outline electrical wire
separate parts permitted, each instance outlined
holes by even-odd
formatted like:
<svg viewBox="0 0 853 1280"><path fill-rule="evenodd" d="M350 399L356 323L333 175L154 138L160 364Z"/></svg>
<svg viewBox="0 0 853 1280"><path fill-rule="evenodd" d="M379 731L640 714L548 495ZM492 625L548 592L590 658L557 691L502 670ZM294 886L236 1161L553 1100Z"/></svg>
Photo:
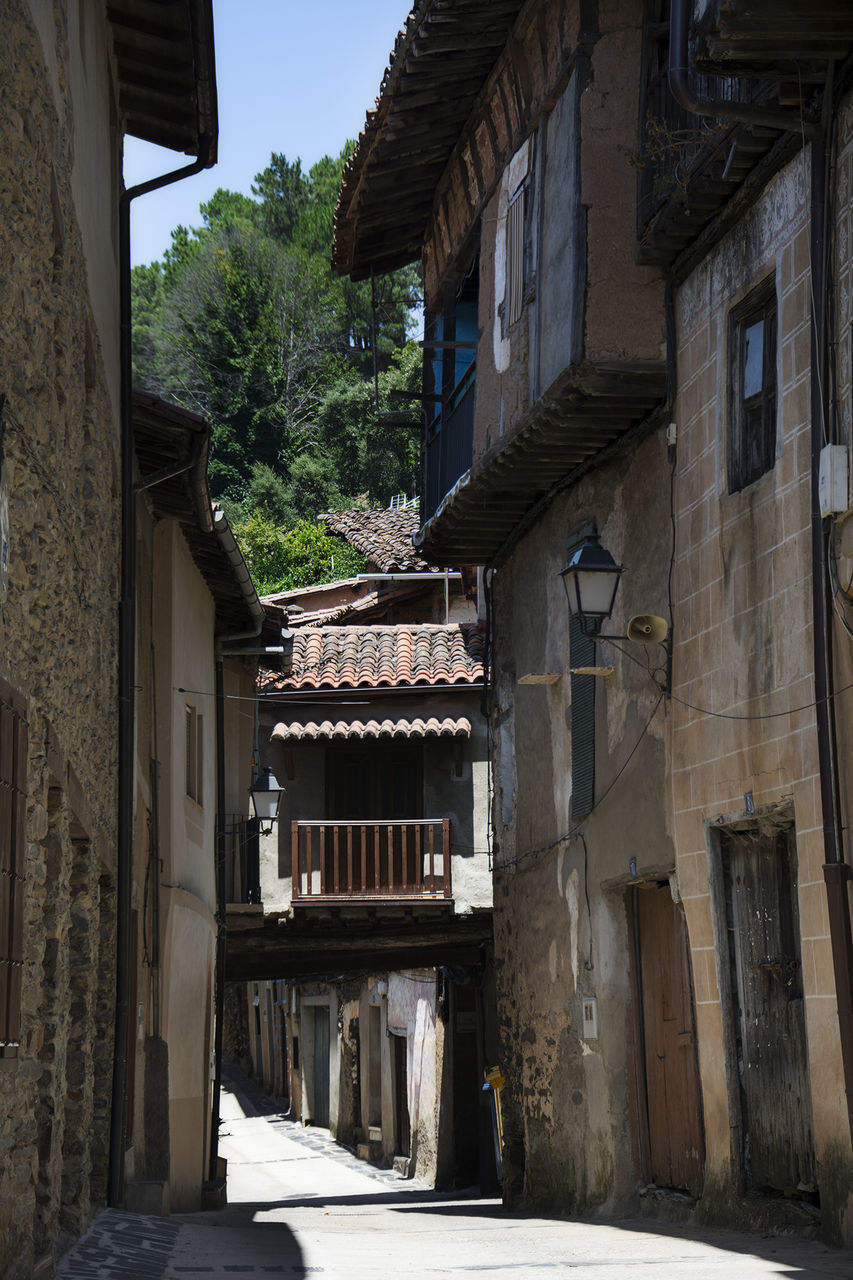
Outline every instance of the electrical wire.
<svg viewBox="0 0 853 1280"><path fill-rule="evenodd" d="M495 869L499 871L516 866L530 858L545 855L561 845L575 839L583 839L583 823L577 823L564 833L547 844L533 848L496 863ZM602 794L596 798L595 806L597 809L611 792L625 772L649 730L657 712L664 700L664 692L659 690L659 695L638 737L625 760Z"/></svg>

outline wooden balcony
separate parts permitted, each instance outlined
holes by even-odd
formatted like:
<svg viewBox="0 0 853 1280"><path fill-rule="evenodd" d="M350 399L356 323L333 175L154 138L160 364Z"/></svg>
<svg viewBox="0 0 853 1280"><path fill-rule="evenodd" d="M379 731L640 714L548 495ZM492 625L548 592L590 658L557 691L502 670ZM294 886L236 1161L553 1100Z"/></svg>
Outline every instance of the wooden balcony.
<svg viewBox="0 0 853 1280"><path fill-rule="evenodd" d="M447 818L387 822L363 822L293 821L292 826L292 903L301 905L314 903L446 901L451 898L450 823Z"/></svg>

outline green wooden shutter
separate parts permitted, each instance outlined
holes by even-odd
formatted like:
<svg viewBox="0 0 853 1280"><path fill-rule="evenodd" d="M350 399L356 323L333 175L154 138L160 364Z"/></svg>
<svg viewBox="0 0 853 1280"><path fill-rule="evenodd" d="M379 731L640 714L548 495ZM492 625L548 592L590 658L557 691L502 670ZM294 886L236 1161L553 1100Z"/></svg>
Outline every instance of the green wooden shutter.
<svg viewBox="0 0 853 1280"><path fill-rule="evenodd" d="M595 807L595 676L571 674L571 764L572 776L571 815L573 820L583 817ZM570 620L570 667L593 666L596 660L594 641L583 634L577 617Z"/></svg>

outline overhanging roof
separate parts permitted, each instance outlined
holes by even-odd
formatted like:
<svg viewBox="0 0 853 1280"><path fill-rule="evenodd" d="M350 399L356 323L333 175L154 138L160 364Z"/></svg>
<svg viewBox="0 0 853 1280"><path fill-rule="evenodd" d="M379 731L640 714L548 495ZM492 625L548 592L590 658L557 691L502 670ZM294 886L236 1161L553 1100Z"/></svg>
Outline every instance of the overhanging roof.
<svg viewBox="0 0 853 1280"><path fill-rule="evenodd" d="M344 171L335 218L333 269L356 280L398 268L420 257L436 188L462 129L522 7L522 0L419 0L398 37L380 91L375 110L369 112L355 150Z"/></svg>
<svg viewBox="0 0 853 1280"><path fill-rule="evenodd" d="M418 718L409 719L404 718L377 720L331 721L298 723L278 723L271 733L271 739L288 744L333 740L338 741L360 740L417 739L432 737L470 738L472 728L470 720L464 717L438 717Z"/></svg>
<svg viewBox="0 0 853 1280"><path fill-rule="evenodd" d="M454 565L462 563L488 565L517 524L559 482L647 417L666 395L666 373L662 367L624 370L571 366L542 396L516 434L480 457L451 490L415 539L439 564Z"/></svg>
<svg viewBox="0 0 853 1280"><path fill-rule="evenodd" d="M118 78L119 104L124 131L145 141L198 157L204 147L207 164L215 164L218 132L217 98L215 72L212 0L108 0L107 13L113 34L113 46Z"/></svg>
<svg viewBox="0 0 853 1280"><path fill-rule="evenodd" d="M134 447L139 471L136 490L147 495L156 516L178 521L195 562L213 598L216 612L216 627L218 634L233 634L250 629L264 613L247 568L227 526L227 519L211 502L207 482L210 428L202 417L138 390L133 396Z"/></svg>

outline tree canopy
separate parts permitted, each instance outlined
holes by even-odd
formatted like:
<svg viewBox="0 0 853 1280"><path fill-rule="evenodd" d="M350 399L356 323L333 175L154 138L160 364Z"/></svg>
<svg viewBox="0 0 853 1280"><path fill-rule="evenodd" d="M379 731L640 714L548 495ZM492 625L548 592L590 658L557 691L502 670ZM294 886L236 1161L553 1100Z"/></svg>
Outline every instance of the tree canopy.
<svg viewBox="0 0 853 1280"><path fill-rule="evenodd" d="M220 188L200 209L201 225L176 228L163 259L132 271L134 384L203 415L213 426L209 486L228 512L259 586L266 592L298 585L301 571L342 577L339 543L333 566L327 530L316 525L318 513L356 497L385 506L395 492L416 492L418 441L415 430L390 425L378 415L400 407L392 392L416 390L420 376L420 349L406 338L412 311L420 302L420 279L414 266L376 281L372 306L371 285L334 277L330 264L334 210L349 144L337 158L325 157L304 174L300 162L275 153L253 183L251 196Z"/></svg>

